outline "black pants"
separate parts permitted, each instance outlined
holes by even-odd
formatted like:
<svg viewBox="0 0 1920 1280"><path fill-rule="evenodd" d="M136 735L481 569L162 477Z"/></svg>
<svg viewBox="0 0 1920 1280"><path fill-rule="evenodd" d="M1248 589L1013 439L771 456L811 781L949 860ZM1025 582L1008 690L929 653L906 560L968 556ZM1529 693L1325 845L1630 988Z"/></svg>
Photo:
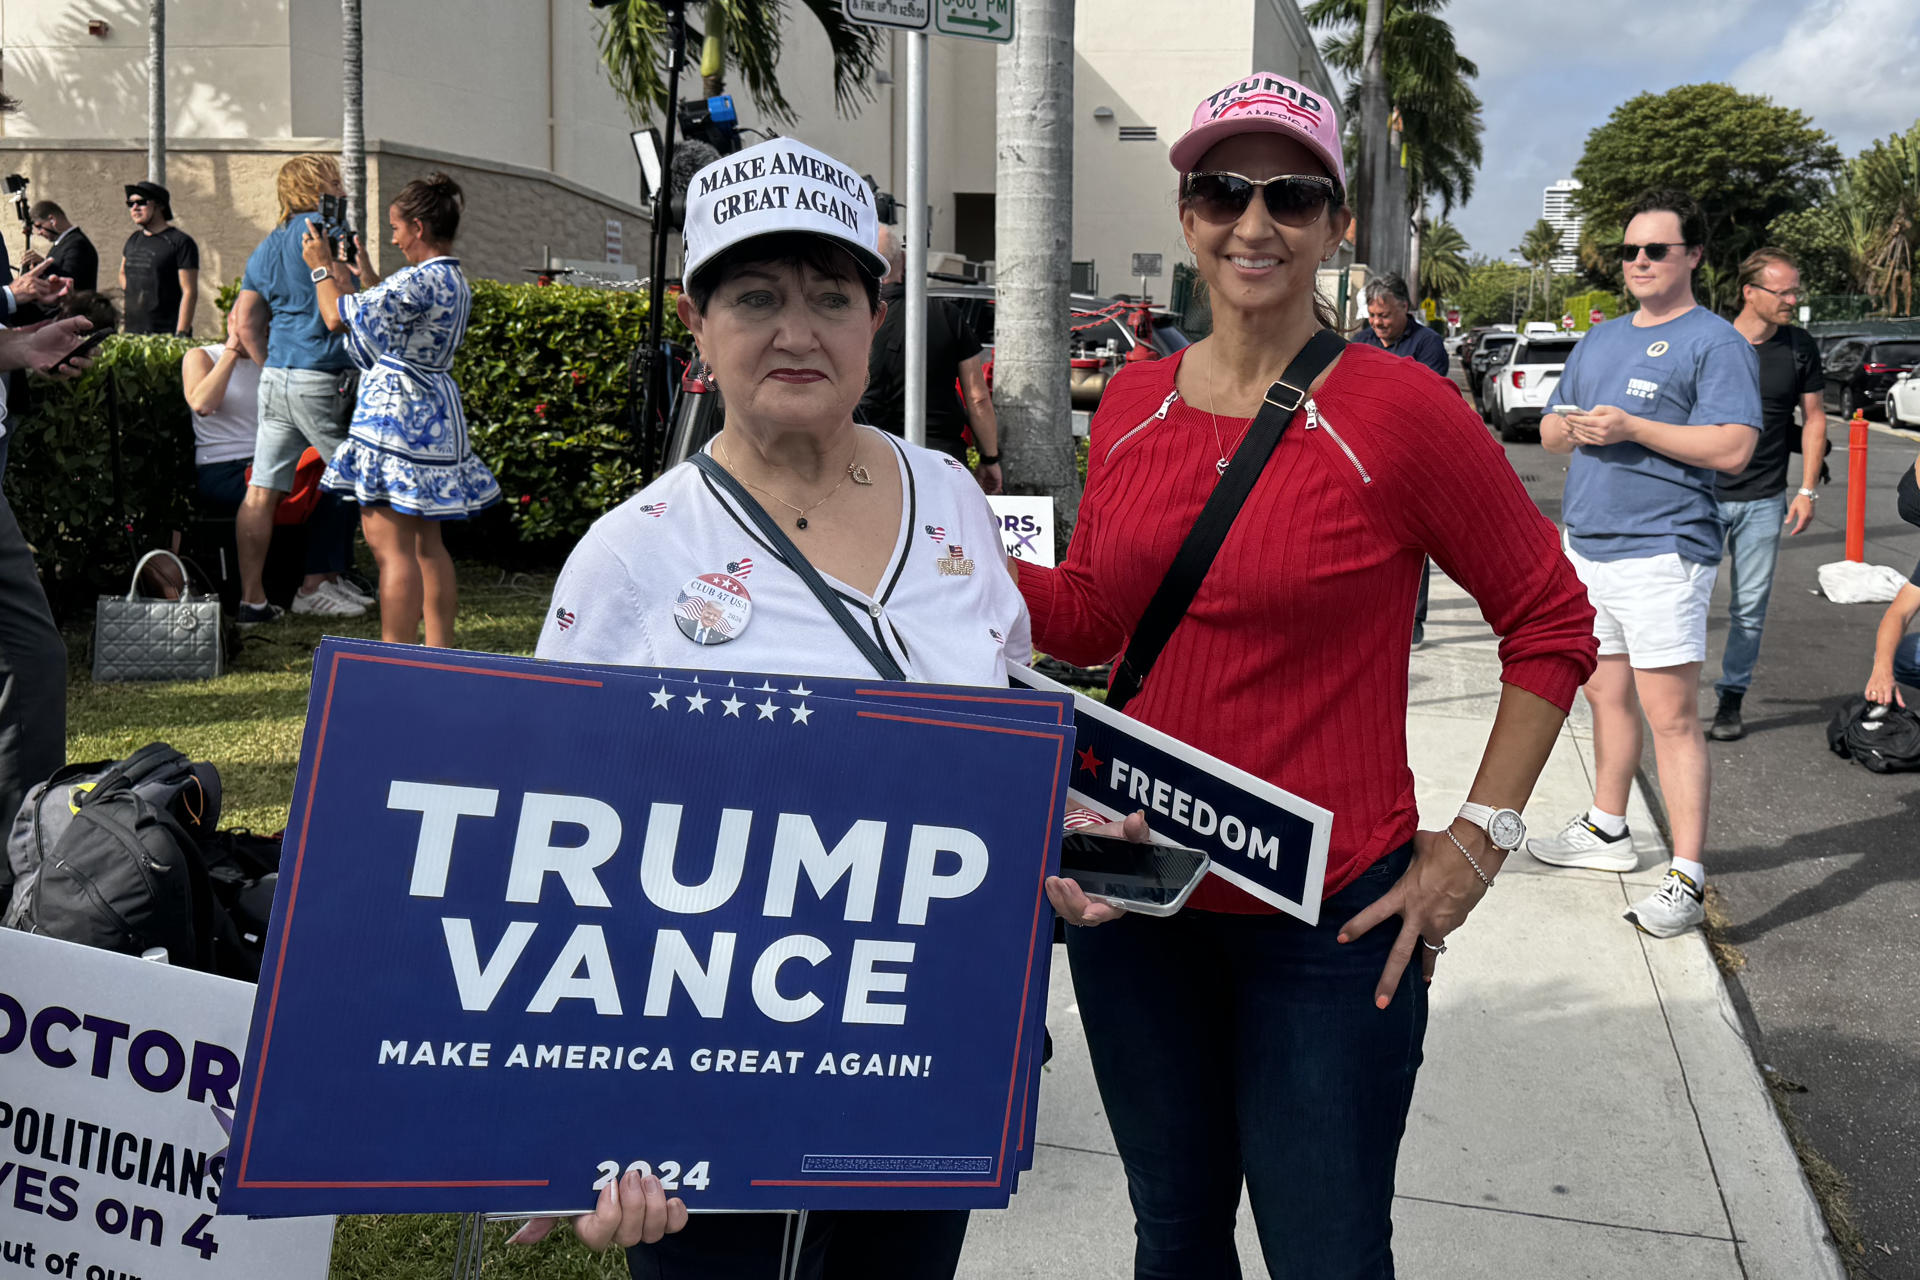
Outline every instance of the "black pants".
<svg viewBox="0 0 1920 1280"><path fill-rule="evenodd" d="M1234 1229L1243 1186L1272 1280L1392 1280L1391 1214L1397 1153L1422 1053L1428 994L1417 963L1410 964L1386 1011L1375 1009L1373 994L1400 923L1390 919L1347 945L1335 941L1341 926L1389 889L1410 864L1410 845L1387 855L1324 903L1317 927L1283 916L1186 911L1165 920L1130 915L1100 927L1068 930L1068 954L1096 1081L1125 1170L1135 1217L1135 1280L1240 1280Z"/></svg>
<svg viewBox="0 0 1920 1280"><path fill-rule="evenodd" d="M950 1280L956 1272L968 1222L968 1211L810 1212L799 1276L804 1280ZM627 1251L632 1280L785 1280L780 1267L783 1241L794 1220L790 1215L751 1213L692 1216L686 1228L655 1245L639 1245Z"/></svg>
<svg viewBox="0 0 1920 1280"><path fill-rule="evenodd" d="M48 777L64 763L66 716L66 650L53 620L31 554L8 502L0 495L0 832L8 830L27 790Z"/></svg>

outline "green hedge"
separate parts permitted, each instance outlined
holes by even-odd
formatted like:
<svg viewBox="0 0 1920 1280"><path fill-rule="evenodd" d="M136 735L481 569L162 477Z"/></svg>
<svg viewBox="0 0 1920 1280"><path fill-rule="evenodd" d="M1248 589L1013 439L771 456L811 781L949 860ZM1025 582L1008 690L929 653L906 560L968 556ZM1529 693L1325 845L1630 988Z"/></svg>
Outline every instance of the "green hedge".
<svg viewBox="0 0 1920 1280"><path fill-rule="evenodd" d="M644 333L647 299L642 292L504 284L476 279L469 327L455 366L476 451L499 478L506 501L454 535L462 552L510 559L561 552L597 518L643 485L633 443L619 424L625 406L627 358ZM5 489L52 591L68 607L103 590L124 590L134 553L160 544L192 514L192 422L181 391L179 363L190 342L164 337L121 335L97 348L95 366L70 383L31 378L30 402L8 419L12 444ZM676 318L668 316L668 336L685 338ZM112 456L116 434L121 455L117 487Z"/></svg>
<svg viewBox="0 0 1920 1280"><path fill-rule="evenodd" d="M5 477L6 493L56 602L66 606L105 590L124 592L136 552L165 544L167 532L190 518L193 483L191 417L181 390L179 362L192 343L170 336L113 336L95 350L93 367L69 383L30 376L25 405L9 405L10 456Z"/></svg>

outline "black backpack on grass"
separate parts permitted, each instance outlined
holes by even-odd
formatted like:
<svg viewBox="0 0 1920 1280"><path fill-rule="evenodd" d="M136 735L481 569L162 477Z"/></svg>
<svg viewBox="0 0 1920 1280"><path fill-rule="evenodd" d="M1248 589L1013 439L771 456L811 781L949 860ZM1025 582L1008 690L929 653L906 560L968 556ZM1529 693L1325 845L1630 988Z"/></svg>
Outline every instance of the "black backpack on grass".
<svg viewBox="0 0 1920 1280"><path fill-rule="evenodd" d="M1846 701L1829 724L1827 734L1830 749L1840 756L1853 759L1873 773L1920 771L1920 715L1898 705L1873 703L1858 695Z"/></svg>
<svg viewBox="0 0 1920 1280"><path fill-rule="evenodd" d="M259 946L248 947L218 895L199 842L217 830L221 792L218 772L210 763L194 762L165 744L153 743L124 760L67 766L29 793L13 825L4 878L13 882L1 925L135 956L163 947L171 964L248 980L258 979Z"/></svg>

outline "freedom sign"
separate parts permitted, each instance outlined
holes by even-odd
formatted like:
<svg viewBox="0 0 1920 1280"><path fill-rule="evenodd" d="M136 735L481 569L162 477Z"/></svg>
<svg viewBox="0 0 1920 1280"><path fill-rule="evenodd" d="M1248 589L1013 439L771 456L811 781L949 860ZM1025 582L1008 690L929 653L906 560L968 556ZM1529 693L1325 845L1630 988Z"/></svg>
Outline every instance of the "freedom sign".
<svg viewBox="0 0 1920 1280"><path fill-rule="evenodd" d="M589 1209L601 1181L642 1161L694 1209L921 1208L1004 1205L1025 1160L1051 929L1041 884L1056 864L1072 730L1065 697L1050 694L569 665L331 639L320 646L273 919L242 1080L232 1170L221 1211L266 1216L328 1212L559 1212Z"/></svg>
<svg viewBox="0 0 1920 1280"><path fill-rule="evenodd" d="M232 1168L228 1143L254 989L237 981L9 929L0 929L0 1223L0 1277L143 1277L147 1280L324 1280L329 1264L332 1218L263 1223L215 1216Z"/></svg>
<svg viewBox="0 0 1920 1280"><path fill-rule="evenodd" d="M1076 743L1068 803L1105 821L1144 809L1154 841L1197 849L1210 855L1209 871L1280 911L1317 924L1324 885L1332 812L1084 696L1074 695ZM1068 695L1068 688L1023 667L1011 673L1017 686Z"/></svg>

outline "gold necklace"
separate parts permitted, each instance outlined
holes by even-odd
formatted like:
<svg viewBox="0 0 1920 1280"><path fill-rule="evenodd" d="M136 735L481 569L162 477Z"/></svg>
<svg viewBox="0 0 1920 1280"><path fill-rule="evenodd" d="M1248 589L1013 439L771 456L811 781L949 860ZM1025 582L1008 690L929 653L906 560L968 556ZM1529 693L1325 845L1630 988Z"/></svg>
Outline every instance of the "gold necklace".
<svg viewBox="0 0 1920 1280"><path fill-rule="evenodd" d="M1217 414L1214 408L1216 401L1213 377L1213 360L1210 348L1207 369L1207 376L1209 395L1209 415L1212 421L1213 434L1216 442L1217 458L1216 467L1217 477L1223 477L1229 465L1230 457L1221 440ZM1243 430L1235 446L1236 451L1252 425L1250 420Z"/></svg>
<svg viewBox="0 0 1920 1280"><path fill-rule="evenodd" d="M839 480L825 495L805 507L796 506L779 495L748 480L731 461L724 437L719 438L716 446L724 466L750 488L772 499L796 514L796 528L803 531L809 528L808 514L831 498L851 479L858 485L866 486L873 483L867 468L857 465L859 439L856 435L853 454Z"/></svg>

